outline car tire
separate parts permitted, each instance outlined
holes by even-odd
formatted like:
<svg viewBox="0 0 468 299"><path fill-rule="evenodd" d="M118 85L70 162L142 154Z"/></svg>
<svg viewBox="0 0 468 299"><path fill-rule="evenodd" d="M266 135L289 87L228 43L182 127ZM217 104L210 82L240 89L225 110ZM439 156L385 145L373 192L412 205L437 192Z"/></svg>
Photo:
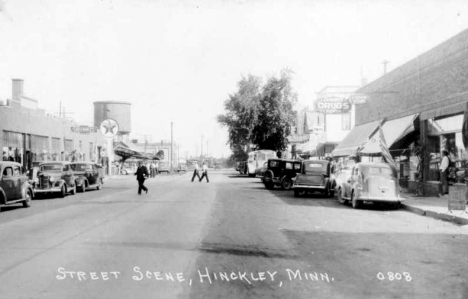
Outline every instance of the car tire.
<svg viewBox="0 0 468 299"><path fill-rule="evenodd" d="M63 198L66 196L66 189L65 185L62 185L60 193L60 197Z"/></svg>
<svg viewBox="0 0 468 299"><path fill-rule="evenodd" d="M337 198L339 203L342 204L346 204L346 200L343 197L342 191L341 188L338 188L337 193Z"/></svg>
<svg viewBox="0 0 468 299"><path fill-rule="evenodd" d="M25 199L23 202L23 207L27 208L31 206L32 197L32 193L31 190L26 190Z"/></svg>
<svg viewBox="0 0 468 299"><path fill-rule="evenodd" d="M86 184L87 183L83 182L82 183L80 186L80 191L81 193L85 193L86 189Z"/></svg>
<svg viewBox="0 0 468 299"><path fill-rule="evenodd" d="M284 190L290 190L292 186L292 181L290 177L286 177L282 180L281 184L281 188Z"/></svg>
<svg viewBox="0 0 468 299"><path fill-rule="evenodd" d="M331 197L330 194L331 193L330 189L330 185L327 185L327 186L323 193L324 197L328 198Z"/></svg>
<svg viewBox="0 0 468 299"><path fill-rule="evenodd" d="M360 209L362 204L361 201L357 200L354 195L354 192L352 192L351 195L351 202L353 209Z"/></svg>

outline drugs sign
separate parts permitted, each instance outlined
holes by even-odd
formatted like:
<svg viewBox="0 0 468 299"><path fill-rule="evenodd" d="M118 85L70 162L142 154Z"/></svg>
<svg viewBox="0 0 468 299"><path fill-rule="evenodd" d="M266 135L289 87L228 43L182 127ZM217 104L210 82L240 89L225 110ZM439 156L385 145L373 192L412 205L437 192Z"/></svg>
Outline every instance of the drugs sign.
<svg viewBox="0 0 468 299"><path fill-rule="evenodd" d="M319 99L316 103L316 110L319 112L327 114L340 114L349 112L351 109L351 105L349 101L347 99L335 97L331 97L327 98Z"/></svg>

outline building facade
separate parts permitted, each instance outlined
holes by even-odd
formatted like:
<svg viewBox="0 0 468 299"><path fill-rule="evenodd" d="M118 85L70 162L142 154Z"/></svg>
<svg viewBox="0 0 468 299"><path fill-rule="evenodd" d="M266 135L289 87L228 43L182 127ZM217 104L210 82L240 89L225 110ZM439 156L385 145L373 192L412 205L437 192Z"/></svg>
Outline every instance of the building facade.
<svg viewBox="0 0 468 299"><path fill-rule="evenodd" d="M48 114L43 110L37 108L37 101L23 95L23 79L13 79L12 90L12 99L6 101L0 108L0 147L2 151L2 159L22 163L26 169L45 161L90 161L99 162L100 154L105 151L106 141L99 131L95 127L81 126L73 121Z"/></svg>
<svg viewBox="0 0 468 299"><path fill-rule="evenodd" d="M467 159L465 149L467 145L463 143L463 114L467 112L468 94L468 29L464 31L361 88L355 92L367 96L367 104L356 105L356 126L346 137L343 143L333 152L334 156L339 156L363 153L370 154L379 152L377 147L379 124L391 153L397 163L400 178L419 181L424 183L426 193L431 191L431 183L439 179L438 169L441 158L441 150L448 150L451 160L465 165Z"/></svg>

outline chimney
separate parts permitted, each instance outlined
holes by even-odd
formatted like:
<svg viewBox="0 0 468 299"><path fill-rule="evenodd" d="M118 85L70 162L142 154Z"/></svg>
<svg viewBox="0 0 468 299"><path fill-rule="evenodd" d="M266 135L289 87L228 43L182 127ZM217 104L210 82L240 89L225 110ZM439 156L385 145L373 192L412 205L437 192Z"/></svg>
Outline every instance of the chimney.
<svg viewBox="0 0 468 299"><path fill-rule="evenodd" d="M22 79L12 79L12 100L14 101L21 102L21 99L23 95L23 90L24 80Z"/></svg>

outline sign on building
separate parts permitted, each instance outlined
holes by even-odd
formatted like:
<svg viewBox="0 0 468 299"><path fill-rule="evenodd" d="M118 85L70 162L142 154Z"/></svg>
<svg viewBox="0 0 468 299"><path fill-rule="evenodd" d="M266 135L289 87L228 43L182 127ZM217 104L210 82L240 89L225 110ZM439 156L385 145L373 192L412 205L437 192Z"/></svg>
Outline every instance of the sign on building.
<svg viewBox="0 0 468 299"><path fill-rule="evenodd" d="M85 126L72 126L71 129L72 133L73 132L84 134L88 134L92 132L97 132L97 129L95 127Z"/></svg>
<svg viewBox="0 0 468 299"><path fill-rule="evenodd" d="M328 114L341 114L350 112L352 106L348 99L340 97L325 97L327 98L322 98L317 100L316 105L316 111L321 113Z"/></svg>

